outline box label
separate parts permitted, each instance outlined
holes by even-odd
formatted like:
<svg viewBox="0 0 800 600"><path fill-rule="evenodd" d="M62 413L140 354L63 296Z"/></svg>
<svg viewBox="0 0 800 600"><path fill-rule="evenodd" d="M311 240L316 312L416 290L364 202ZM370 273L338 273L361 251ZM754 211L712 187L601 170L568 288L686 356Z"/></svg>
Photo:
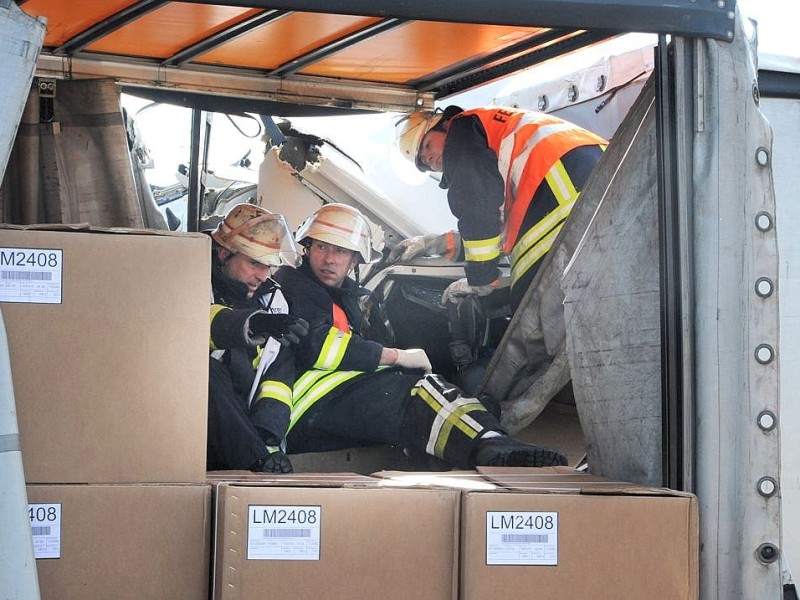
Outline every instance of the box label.
<svg viewBox="0 0 800 600"><path fill-rule="evenodd" d="M251 505L248 508L248 541L247 560L320 560L321 506L297 506Z"/></svg>
<svg viewBox="0 0 800 600"><path fill-rule="evenodd" d="M25 303L58 304L62 303L62 283L63 249L16 248L0 247L0 302Z"/></svg>
<svg viewBox="0 0 800 600"><path fill-rule="evenodd" d="M35 559L59 559L61 547L61 504L39 504L29 503L29 516L31 524L31 531Z"/></svg>
<svg viewBox="0 0 800 600"><path fill-rule="evenodd" d="M486 565L558 565L558 512L514 512L486 511Z"/></svg>

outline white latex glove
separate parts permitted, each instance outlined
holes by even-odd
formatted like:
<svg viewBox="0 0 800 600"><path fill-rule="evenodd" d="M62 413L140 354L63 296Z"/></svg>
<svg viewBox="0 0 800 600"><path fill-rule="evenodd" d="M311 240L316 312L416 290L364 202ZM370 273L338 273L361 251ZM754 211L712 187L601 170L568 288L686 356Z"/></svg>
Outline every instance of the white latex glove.
<svg viewBox="0 0 800 600"><path fill-rule="evenodd" d="M409 260L419 256L432 256L439 255L452 260L460 254L461 248L461 239L458 232L451 231L443 234L430 234L408 238L398 243L391 251L388 259L389 263Z"/></svg>
<svg viewBox="0 0 800 600"><path fill-rule="evenodd" d="M441 303L445 304L448 302L457 303L459 299L469 295L485 296L488 295L497 288L497 285L490 284L481 286L470 286L466 278L462 278L453 282L447 287L442 296Z"/></svg>
<svg viewBox="0 0 800 600"><path fill-rule="evenodd" d="M407 369L420 369L427 373L432 373L432 367L428 357L424 350L416 348L418 349L397 349L397 357L394 364Z"/></svg>

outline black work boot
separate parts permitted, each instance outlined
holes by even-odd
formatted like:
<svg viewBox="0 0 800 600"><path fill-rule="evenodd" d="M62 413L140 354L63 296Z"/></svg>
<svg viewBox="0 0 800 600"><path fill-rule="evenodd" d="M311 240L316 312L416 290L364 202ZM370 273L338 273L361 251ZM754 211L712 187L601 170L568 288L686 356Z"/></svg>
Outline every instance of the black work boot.
<svg viewBox="0 0 800 600"><path fill-rule="evenodd" d="M556 450L519 441L508 436L503 435L479 439L476 445L475 455L475 466L525 467L566 466L568 462L566 456Z"/></svg>

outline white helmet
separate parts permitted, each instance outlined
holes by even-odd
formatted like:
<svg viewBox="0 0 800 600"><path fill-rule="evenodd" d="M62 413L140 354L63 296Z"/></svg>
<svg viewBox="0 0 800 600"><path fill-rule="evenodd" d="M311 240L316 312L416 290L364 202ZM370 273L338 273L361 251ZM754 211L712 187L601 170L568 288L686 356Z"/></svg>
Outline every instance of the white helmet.
<svg viewBox="0 0 800 600"><path fill-rule="evenodd" d="M440 122L444 115L441 111L422 110L411 113L400 119L395 125L395 143L404 157L414 163L420 171L430 170L420 160L419 151L424 136Z"/></svg>
<svg viewBox="0 0 800 600"><path fill-rule="evenodd" d="M375 243L371 224L359 210L351 206L338 203L331 203L323 206L318 209L300 225L295 236L296 241L301 244L309 238L321 241L357 252L360 256L361 262L368 263L376 262L381 259L380 248Z"/></svg>
<svg viewBox="0 0 800 600"><path fill-rule="evenodd" d="M234 205L211 234L212 238L224 248L234 253L240 253L267 266L289 265L295 267L299 265L301 253L293 238L283 215L272 213L262 207L247 203Z"/></svg>

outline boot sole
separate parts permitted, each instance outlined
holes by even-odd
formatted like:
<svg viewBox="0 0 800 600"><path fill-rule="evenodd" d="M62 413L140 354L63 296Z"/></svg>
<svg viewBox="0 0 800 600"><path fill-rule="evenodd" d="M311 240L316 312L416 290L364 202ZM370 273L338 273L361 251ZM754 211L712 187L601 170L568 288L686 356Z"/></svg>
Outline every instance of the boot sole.
<svg viewBox="0 0 800 600"><path fill-rule="evenodd" d="M545 448L532 448L523 450L519 449L513 449L505 450L499 449L492 452L487 451L486 454L490 454L489 458L478 456L478 466L525 467L568 466L567 458L559 452Z"/></svg>

